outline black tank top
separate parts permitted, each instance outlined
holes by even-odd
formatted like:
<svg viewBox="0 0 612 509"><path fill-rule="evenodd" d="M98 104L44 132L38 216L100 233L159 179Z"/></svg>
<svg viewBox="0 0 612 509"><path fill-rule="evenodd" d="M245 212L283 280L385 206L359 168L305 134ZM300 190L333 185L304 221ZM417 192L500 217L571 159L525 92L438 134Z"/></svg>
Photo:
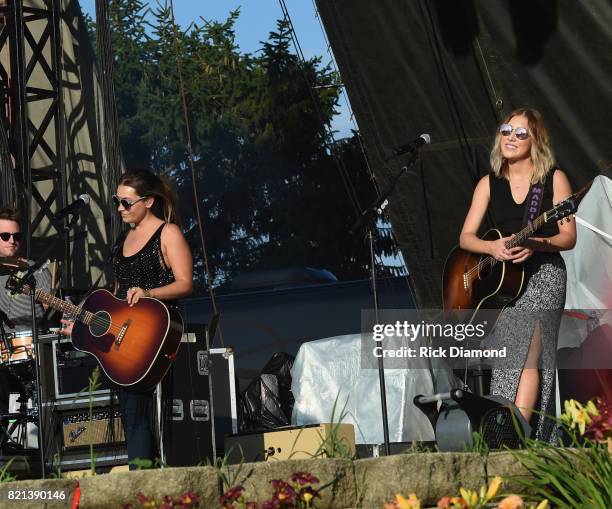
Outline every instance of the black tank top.
<svg viewBox="0 0 612 509"><path fill-rule="evenodd" d="M167 285L175 281L172 271L166 265L164 261L161 246L161 233L166 223L163 223L150 238L142 249L133 255L127 257L123 255L123 246L125 238L120 242L113 264L116 279L118 284L117 297L124 299L129 287L139 287L145 290Z"/></svg>
<svg viewBox="0 0 612 509"><path fill-rule="evenodd" d="M506 236L516 233L524 227L523 220L527 198L522 203L517 204L512 196L509 181L505 178L498 178L492 171L489 175L490 198L488 208L495 227L498 229ZM539 215L545 212L553 207L553 175L556 168L553 168L547 175L544 184L544 193ZM560 233L556 222L542 226L542 228L534 234L539 237L550 237Z"/></svg>

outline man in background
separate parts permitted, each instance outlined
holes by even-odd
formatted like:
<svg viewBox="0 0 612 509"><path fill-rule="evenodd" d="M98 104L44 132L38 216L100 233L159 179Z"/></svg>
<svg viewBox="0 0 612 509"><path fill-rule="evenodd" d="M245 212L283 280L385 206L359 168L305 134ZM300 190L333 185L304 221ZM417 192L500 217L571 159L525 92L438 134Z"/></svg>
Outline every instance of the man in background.
<svg viewBox="0 0 612 509"><path fill-rule="evenodd" d="M4 312L10 323L15 326L12 330L5 322L4 328L7 333L19 333L25 335L32 329L31 324L32 317L30 297L22 294L13 295L5 288L9 275L0 273L0 311ZM13 208L0 208L0 263L3 258L17 258L20 249L22 238L18 211ZM3 341L0 341L0 346L2 350L2 359L0 363L0 414L8 412L10 392L19 392L18 380L10 374L8 352ZM46 291L50 289L51 278L49 270L45 268L38 270L35 274L37 287ZM36 316L39 320L45 312L42 305L36 304ZM31 339L30 346L25 347L31 357ZM19 347L23 358L24 347ZM21 341L27 343L27 338ZM34 262L28 261L31 266Z"/></svg>

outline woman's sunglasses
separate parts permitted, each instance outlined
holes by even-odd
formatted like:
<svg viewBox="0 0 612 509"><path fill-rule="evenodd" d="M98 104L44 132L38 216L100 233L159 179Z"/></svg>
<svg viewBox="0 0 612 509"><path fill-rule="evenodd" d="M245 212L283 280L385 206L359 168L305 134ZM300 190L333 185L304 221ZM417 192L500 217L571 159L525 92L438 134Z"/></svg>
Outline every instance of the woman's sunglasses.
<svg viewBox="0 0 612 509"><path fill-rule="evenodd" d="M117 207L120 205L127 211L135 204L143 200L147 199L147 196L139 198L136 200L129 200L124 198L120 198L116 195L112 195L112 200L115 206Z"/></svg>
<svg viewBox="0 0 612 509"><path fill-rule="evenodd" d="M0 239L5 242L8 242L12 235L14 241L19 243L23 235L19 232L11 233L7 232L3 232L1 233L0 234Z"/></svg>
<svg viewBox="0 0 612 509"><path fill-rule="evenodd" d="M529 137L529 133L527 129L523 127L514 127L509 124L502 124L499 129L502 136L506 137L510 136L513 131L514 131L516 138L520 140L525 140Z"/></svg>

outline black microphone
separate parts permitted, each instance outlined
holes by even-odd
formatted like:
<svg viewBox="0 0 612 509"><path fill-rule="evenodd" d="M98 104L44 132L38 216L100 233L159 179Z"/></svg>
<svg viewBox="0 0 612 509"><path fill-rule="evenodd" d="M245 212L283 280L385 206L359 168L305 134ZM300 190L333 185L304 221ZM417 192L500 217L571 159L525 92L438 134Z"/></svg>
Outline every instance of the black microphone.
<svg viewBox="0 0 612 509"><path fill-rule="evenodd" d="M89 204L91 198L86 194L82 194L73 202L55 214L54 219L59 220L63 219L70 214L78 215L83 207Z"/></svg>
<svg viewBox="0 0 612 509"><path fill-rule="evenodd" d="M393 156L399 156L408 153L414 153L419 150L422 146L430 143L431 139L430 135L426 133L423 133L415 140L401 146L393 150Z"/></svg>

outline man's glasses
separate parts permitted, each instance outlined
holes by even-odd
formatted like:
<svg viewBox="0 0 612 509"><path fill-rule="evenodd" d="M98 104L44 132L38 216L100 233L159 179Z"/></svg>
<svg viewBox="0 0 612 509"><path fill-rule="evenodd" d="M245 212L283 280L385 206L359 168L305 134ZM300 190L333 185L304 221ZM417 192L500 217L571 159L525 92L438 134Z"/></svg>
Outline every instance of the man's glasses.
<svg viewBox="0 0 612 509"><path fill-rule="evenodd" d="M529 137L529 133L527 129L523 127L514 127L509 124L502 124L499 129L502 136L506 137L510 136L513 131L514 131L516 138L520 140L525 140Z"/></svg>
<svg viewBox="0 0 612 509"><path fill-rule="evenodd" d="M5 242L8 242L12 235L14 241L16 242L20 242L23 235L19 232L11 233L7 232L3 232L1 233L0 234L0 239Z"/></svg>
<svg viewBox="0 0 612 509"><path fill-rule="evenodd" d="M120 198L116 195L112 195L112 200L115 206L117 207L120 205L127 211L135 204L143 200L147 199L147 196L139 198L136 200L129 200L124 198Z"/></svg>

